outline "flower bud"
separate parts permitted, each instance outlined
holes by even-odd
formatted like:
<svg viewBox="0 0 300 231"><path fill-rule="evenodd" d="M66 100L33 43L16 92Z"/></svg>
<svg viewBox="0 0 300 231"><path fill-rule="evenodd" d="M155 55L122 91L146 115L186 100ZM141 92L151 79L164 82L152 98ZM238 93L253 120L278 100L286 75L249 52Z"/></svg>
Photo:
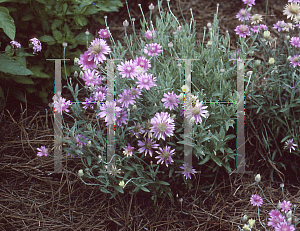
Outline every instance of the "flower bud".
<svg viewBox="0 0 300 231"><path fill-rule="evenodd" d="M190 122L192 125L195 123L195 117L193 117L195 116L191 117Z"/></svg>
<svg viewBox="0 0 300 231"><path fill-rule="evenodd" d="M283 20L280 24L280 27L283 28L285 27L285 22Z"/></svg>
<svg viewBox="0 0 300 231"><path fill-rule="evenodd" d="M155 108L157 108L157 104L155 102L154 107Z"/></svg>
<svg viewBox="0 0 300 231"><path fill-rule="evenodd" d="M272 65L275 63L275 59L274 58L270 58L269 60L269 64Z"/></svg>
<svg viewBox="0 0 300 231"><path fill-rule="evenodd" d="M213 25L210 23L211 22L207 23L207 27L211 27Z"/></svg>
<svg viewBox="0 0 300 231"><path fill-rule="evenodd" d="M290 36L288 34L286 37L286 40L290 40Z"/></svg>
<svg viewBox="0 0 300 231"><path fill-rule="evenodd" d="M180 25L177 29L178 32L181 32L182 31L182 27Z"/></svg>
<svg viewBox="0 0 300 231"><path fill-rule="evenodd" d="M173 43L171 42L169 42L168 45L169 48L172 48L173 47Z"/></svg>
<svg viewBox="0 0 300 231"><path fill-rule="evenodd" d="M81 78L85 77L84 76L84 74L81 70L79 76Z"/></svg>
<svg viewBox="0 0 300 231"><path fill-rule="evenodd" d="M280 186L282 189L284 187L284 183L281 183Z"/></svg>
<svg viewBox="0 0 300 231"><path fill-rule="evenodd" d="M260 182L261 178L260 174L258 174L255 176L255 180L258 184Z"/></svg>
<svg viewBox="0 0 300 231"><path fill-rule="evenodd" d="M256 60L254 64L254 67L256 67L260 66L261 62L261 60Z"/></svg>
<svg viewBox="0 0 300 231"><path fill-rule="evenodd" d="M292 218L288 218L287 220L290 225L292 221Z"/></svg>
<svg viewBox="0 0 300 231"><path fill-rule="evenodd" d="M152 2L149 6L149 9L150 11L154 10L155 7L154 6Z"/></svg>
<svg viewBox="0 0 300 231"><path fill-rule="evenodd" d="M81 177L84 175L83 170L81 168L78 172L78 176Z"/></svg>
<svg viewBox="0 0 300 231"><path fill-rule="evenodd" d="M247 12L251 12L252 7L249 7L247 10Z"/></svg>
<svg viewBox="0 0 300 231"><path fill-rule="evenodd" d="M290 211L288 211L287 215L286 213L287 218L292 218L292 211L290 209Z"/></svg>
<svg viewBox="0 0 300 231"><path fill-rule="evenodd" d="M184 100L184 95L185 94L181 93L180 94L178 97L179 102L182 103Z"/></svg>
<svg viewBox="0 0 300 231"><path fill-rule="evenodd" d="M137 106L135 105L133 105L132 110L135 111L137 110Z"/></svg>
<svg viewBox="0 0 300 231"><path fill-rule="evenodd" d="M268 31L264 31L264 38L266 39L270 38L270 32Z"/></svg>
<svg viewBox="0 0 300 231"><path fill-rule="evenodd" d="M91 141L89 140L87 144L87 147L91 147L92 145Z"/></svg>
<svg viewBox="0 0 300 231"><path fill-rule="evenodd" d="M206 45L206 47L210 48L212 45L212 41L208 41Z"/></svg>
<svg viewBox="0 0 300 231"><path fill-rule="evenodd" d="M174 113L171 117L171 118L175 119L176 117L176 115Z"/></svg>
<svg viewBox="0 0 300 231"><path fill-rule="evenodd" d="M221 68L220 72L223 73L225 72L225 69L223 68Z"/></svg>
<svg viewBox="0 0 300 231"><path fill-rule="evenodd" d="M77 66L78 66L78 63L79 59L78 58L74 58L74 65Z"/></svg>
<svg viewBox="0 0 300 231"><path fill-rule="evenodd" d="M76 70L74 73L74 77L77 78L78 76L78 72Z"/></svg>
<svg viewBox="0 0 300 231"><path fill-rule="evenodd" d="M62 46L65 47L67 47L68 44L65 42L63 42Z"/></svg>
<svg viewBox="0 0 300 231"><path fill-rule="evenodd" d="M244 215L242 218L242 220L245 224L246 223L248 219L247 215Z"/></svg>
<svg viewBox="0 0 300 231"><path fill-rule="evenodd" d="M135 22L135 18L130 19L133 21L131 22Z"/></svg>
<svg viewBox="0 0 300 231"><path fill-rule="evenodd" d="M124 21L123 22L123 26L125 27L129 26L129 22L126 20Z"/></svg>
<svg viewBox="0 0 300 231"><path fill-rule="evenodd" d="M253 71L248 71L247 73L247 77L248 75L250 78L253 73Z"/></svg>
<svg viewBox="0 0 300 231"><path fill-rule="evenodd" d="M84 33L88 36L90 34L88 30Z"/></svg>
<svg viewBox="0 0 300 231"><path fill-rule="evenodd" d="M124 181L120 181L119 184L120 187L124 187L125 183L124 185Z"/></svg>

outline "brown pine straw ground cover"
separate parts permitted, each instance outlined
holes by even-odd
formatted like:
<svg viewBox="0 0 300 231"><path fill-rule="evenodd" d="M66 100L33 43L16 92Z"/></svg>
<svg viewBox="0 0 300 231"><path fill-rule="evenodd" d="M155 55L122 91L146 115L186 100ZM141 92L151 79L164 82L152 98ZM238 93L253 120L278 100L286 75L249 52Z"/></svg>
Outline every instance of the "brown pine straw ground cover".
<svg viewBox="0 0 300 231"><path fill-rule="evenodd" d="M263 230L257 219L257 208L250 205L250 196L255 193L261 195L264 201L260 215L262 221L266 221L273 207L267 203L259 189L254 183L254 175L242 174L221 175L216 182L216 187L205 191L200 189L201 185L207 183L200 174L194 174L192 187L186 190L186 194L182 196L182 207L178 197L173 205L166 200L158 200L159 207L153 206L153 202L146 193L141 192L137 195L118 195L116 199L109 200L110 196L100 192L97 186L85 186L77 176L77 171L83 167L80 160L72 159L63 152L68 160L63 162L64 174L46 174L54 169L54 162L52 157L37 157L37 148L44 146L49 147L49 153L53 155L53 141L54 137L53 122L53 115L41 104L34 103L33 98L29 98L26 104L9 102L6 110L0 114L0 229L9 231L14 230L106 230L111 231L124 230L179 230L238 230L238 226L243 227L241 217L245 214L256 220L256 230ZM255 112L247 111L245 120L250 122L246 122L246 156L247 170L261 174L262 180L260 184L267 198L276 205L282 198L280 183L285 182L285 199L298 207L300 203L299 199L300 191L299 183L287 172L281 173L276 169L273 182L268 178L263 156L266 151L255 133L258 124L251 123ZM201 39L201 28L213 20L213 15L216 11L216 4L212 1L182 1L183 13L186 19L190 18L189 8L192 7L198 26L198 35ZM226 28L230 32L233 49L235 48L234 28L239 24L235 17L238 11L243 5L241 0L220 2L219 15L221 33L225 33ZM128 19L126 7L121 9L119 13L108 13L108 22L115 39L122 41L123 32L122 21ZM277 16L268 18L268 27L279 20L285 19L282 15L282 10L287 1L273 1L269 6L268 12ZM129 1L132 17L139 19L141 15L136 4L142 1ZM252 13L265 13L265 3L257 1ZM181 22L182 17L176 1L171 1L171 8ZM151 1L143 1L145 12ZM86 117L92 121L92 112L86 112ZM65 115L65 119L72 128L73 122ZM189 195L193 195L195 200L190 199ZM299 209L295 215L299 217Z"/></svg>

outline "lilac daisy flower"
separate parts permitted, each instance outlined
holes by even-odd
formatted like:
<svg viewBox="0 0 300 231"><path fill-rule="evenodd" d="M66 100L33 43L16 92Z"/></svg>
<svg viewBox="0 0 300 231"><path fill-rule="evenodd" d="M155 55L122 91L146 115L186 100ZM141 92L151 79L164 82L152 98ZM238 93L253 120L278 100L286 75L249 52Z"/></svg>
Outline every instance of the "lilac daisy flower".
<svg viewBox="0 0 300 231"><path fill-rule="evenodd" d="M284 202L280 203L280 202L279 200L281 211L286 213L290 210L292 209L290 208L292 204L291 204L289 200L288 202L284 200Z"/></svg>
<svg viewBox="0 0 300 231"><path fill-rule="evenodd" d="M140 136L140 134L144 133L144 132L141 125L140 124L139 122L137 125L135 121L134 124L135 124L134 126L130 131L132 135L133 135L137 138L141 137Z"/></svg>
<svg viewBox="0 0 300 231"><path fill-rule="evenodd" d="M96 115L99 116L102 118L106 117L105 118L105 122L107 122L107 124L113 124L116 119L116 116L119 116L119 112L122 110L121 108L116 106L116 102L114 101L106 101L106 104L100 107L101 112Z"/></svg>
<svg viewBox="0 0 300 231"><path fill-rule="evenodd" d="M254 206L258 206L258 207L262 205L263 204L263 200L259 195L255 194L251 196L251 200L250 200L252 205Z"/></svg>
<svg viewBox="0 0 300 231"><path fill-rule="evenodd" d="M153 44L147 44L144 49L144 53L150 56L155 56L162 52L161 47L162 49L162 46L156 43L151 43Z"/></svg>
<svg viewBox="0 0 300 231"><path fill-rule="evenodd" d="M238 18L238 20L244 22L242 21L249 20L251 16L251 14L245 9L240 9L237 15L236 14L236 18Z"/></svg>
<svg viewBox="0 0 300 231"><path fill-rule="evenodd" d="M130 94L130 90L129 89L125 89L121 95L119 95L120 97L119 103L120 102L122 103L122 107L128 108L129 104L133 105L137 102L133 99L135 98Z"/></svg>
<svg viewBox="0 0 300 231"><path fill-rule="evenodd" d="M138 75L136 71L136 63L131 60L129 61L121 62L121 65L118 65L117 68L120 72L118 73L123 77L121 78L127 77L127 78L131 77L133 79Z"/></svg>
<svg viewBox="0 0 300 231"><path fill-rule="evenodd" d="M143 68L144 72L148 71L148 70L151 66L151 64L149 60L142 56L138 57L134 60L136 64L136 66L139 66Z"/></svg>
<svg viewBox="0 0 300 231"><path fill-rule="evenodd" d="M11 41L10 43L13 49L16 47L17 48L21 48L21 44L15 41Z"/></svg>
<svg viewBox="0 0 300 231"><path fill-rule="evenodd" d="M100 38L107 38L111 35L110 34L107 29L100 29L98 32Z"/></svg>
<svg viewBox="0 0 300 231"><path fill-rule="evenodd" d="M293 46L298 47L300 47L300 38L298 37L292 37L290 40L290 44Z"/></svg>
<svg viewBox="0 0 300 231"><path fill-rule="evenodd" d="M203 103L198 101L197 99L195 106L189 106L187 110L186 115L189 119L190 118L194 117L195 119L195 124L203 122L201 116L205 118L207 118L209 115L208 111L203 109L205 109L209 106L202 106Z"/></svg>
<svg viewBox="0 0 300 231"><path fill-rule="evenodd" d="M269 226L271 226L275 228L276 226L284 221L285 221L285 217L277 210L271 210L273 211L277 211L275 214L274 212L272 216L270 213L269 213L271 217L267 219L269 220L267 224Z"/></svg>
<svg viewBox="0 0 300 231"><path fill-rule="evenodd" d="M86 106L83 107L86 111L89 106L91 109L94 109L93 104L94 106L94 101L93 97L87 98L86 96L85 98L85 102L82 102L82 104Z"/></svg>
<svg viewBox="0 0 300 231"><path fill-rule="evenodd" d="M166 108L170 108L168 109L172 110L176 107L178 107L178 102L179 104L178 97L175 93L174 95L174 91L171 92L173 93L167 92L169 93L164 93L164 98L161 99L162 102L165 102L163 106Z"/></svg>
<svg viewBox="0 0 300 231"><path fill-rule="evenodd" d="M107 44L105 40L97 38L95 38L91 43L91 44L88 49L89 53L88 54L89 56L88 61L89 61L93 60L95 63L96 64L103 62L103 60L106 60L105 54L109 54L111 52L110 48Z"/></svg>
<svg viewBox="0 0 300 231"><path fill-rule="evenodd" d="M195 168L194 170L193 167L188 164L184 163L182 167L179 167L184 170L182 174L185 175L186 179L189 178L191 179L191 174L195 174L196 172Z"/></svg>
<svg viewBox="0 0 300 231"><path fill-rule="evenodd" d="M260 29L268 30L268 26L264 24L260 24Z"/></svg>
<svg viewBox="0 0 300 231"><path fill-rule="evenodd" d="M54 105L54 111L60 113L62 113L62 111L69 112L68 106L72 104L70 100L69 99L66 103L66 99L61 97L58 97L54 96L53 99L54 97L54 102L51 104Z"/></svg>
<svg viewBox="0 0 300 231"><path fill-rule="evenodd" d="M157 161L157 164L161 163L161 164L165 163L168 168L168 164L172 164L170 163L174 162L172 158L173 153L174 155L175 149L171 150L170 151L171 147L170 146L166 146L163 150L160 146L159 149L161 151L157 151L155 152L159 154L159 156L154 157L160 160Z"/></svg>
<svg viewBox="0 0 300 231"><path fill-rule="evenodd" d="M37 52L38 50L38 52L42 50L41 42L36 38L33 38L29 40L32 42L32 43L34 51L33 53Z"/></svg>
<svg viewBox="0 0 300 231"><path fill-rule="evenodd" d="M156 77L153 77L153 80L152 78L152 74L150 74L144 73L137 77L138 82L137 80L136 84L138 84L138 88L145 88L146 90L150 90L151 87L156 86L158 86L152 81L156 81Z"/></svg>
<svg viewBox="0 0 300 231"><path fill-rule="evenodd" d="M130 89L130 93L133 97L133 99L137 99L141 97L138 97L142 95L141 93L141 89L133 87Z"/></svg>
<svg viewBox="0 0 300 231"><path fill-rule="evenodd" d="M127 156L128 158L128 156L132 156L133 154L134 147L131 146L129 142L127 147L124 147L124 149L123 154Z"/></svg>
<svg viewBox="0 0 300 231"><path fill-rule="evenodd" d="M98 72L99 71L88 69L84 72L84 75L83 80L85 81L85 85L87 86L91 86L94 87L95 85L96 79L100 80L100 84L101 82L100 76Z"/></svg>
<svg viewBox="0 0 300 231"><path fill-rule="evenodd" d="M291 154L291 149L295 150L296 149L292 146L299 146L296 144L294 144L293 139L289 139L289 140L285 142L285 145L287 145L283 148L288 148L290 151Z"/></svg>
<svg viewBox="0 0 300 231"><path fill-rule="evenodd" d="M122 124L126 124L128 120L128 115L127 110L122 110L119 114L116 119L116 125L120 126L121 128Z"/></svg>
<svg viewBox="0 0 300 231"><path fill-rule="evenodd" d="M48 156L49 152L48 154L48 148L45 148L45 146L42 146L39 148L36 149L40 152L37 153L37 156L41 157L41 156L45 155L43 156Z"/></svg>
<svg viewBox="0 0 300 231"><path fill-rule="evenodd" d="M149 154L152 158L153 152L152 148L153 149L157 149L159 145L155 143L152 139L146 138L144 137L145 142L138 140L138 146L142 148L140 148L137 150L141 153L145 152L145 157L149 151Z"/></svg>
<svg viewBox="0 0 300 231"><path fill-rule="evenodd" d="M145 37L148 39L155 38L156 37L156 33L154 29L153 31L147 30L145 33Z"/></svg>
<svg viewBox="0 0 300 231"><path fill-rule="evenodd" d="M244 5L245 4L248 4L249 7L252 7L252 5L255 5L255 0L243 0Z"/></svg>
<svg viewBox="0 0 300 231"><path fill-rule="evenodd" d="M250 30L255 33L259 33L261 28L259 26L255 25L253 26L252 27Z"/></svg>
<svg viewBox="0 0 300 231"><path fill-rule="evenodd" d="M298 64L299 66L300 56L298 55L296 55L290 58L290 65L294 67L295 68Z"/></svg>
<svg viewBox="0 0 300 231"><path fill-rule="evenodd" d="M242 37L246 38L246 36L250 36L250 31L248 26L243 24L239 25L238 25L234 31L236 31L236 34L240 36L238 37Z"/></svg>
<svg viewBox="0 0 300 231"><path fill-rule="evenodd" d="M151 119L151 124L154 126L151 128L151 132L153 132L155 137L158 139L161 139L165 140L165 135L170 136L168 137L173 136L173 132L175 128L174 119L170 117L170 116L168 113L164 112L158 113L158 111L155 115L155 117Z"/></svg>
<svg viewBox="0 0 300 231"><path fill-rule="evenodd" d="M90 60L89 62L89 51L85 51L83 55L82 53L80 56L79 62L78 60L79 67L83 69L83 70L92 69L97 67L94 62L94 60Z"/></svg>
<svg viewBox="0 0 300 231"><path fill-rule="evenodd" d="M294 225L291 225L285 220L277 224L276 228L275 226L275 231L293 231L295 230Z"/></svg>
<svg viewBox="0 0 300 231"><path fill-rule="evenodd" d="M100 91L99 92L95 92L93 96L94 101L104 101L106 98L106 94Z"/></svg>
<svg viewBox="0 0 300 231"><path fill-rule="evenodd" d="M279 21L275 24L273 24L273 29L278 29L278 32L280 32L286 25L284 21Z"/></svg>

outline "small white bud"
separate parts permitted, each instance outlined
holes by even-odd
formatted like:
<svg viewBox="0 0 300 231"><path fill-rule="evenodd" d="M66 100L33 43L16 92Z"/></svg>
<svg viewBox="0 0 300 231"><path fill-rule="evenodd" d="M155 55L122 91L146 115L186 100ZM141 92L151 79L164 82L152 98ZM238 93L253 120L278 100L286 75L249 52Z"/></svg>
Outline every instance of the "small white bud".
<svg viewBox="0 0 300 231"><path fill-rule="evenodd" d="M155 102L154 107L155 108L157 108L157 104Z"/></svg>
<svg viewBox="0 0 300 231"><path fill-rule="evenodd" d="M210 48L212 45L212 41L208 41L206 45L206 47Z"/></svg>
<svg viewBox="0 0 300 231"><path fill-rule="evenodd" d="M90 34L88 30L84 33L88 36Z"/></svg>
<svg viewBox="0 0 300 231"><path fill-rule="evenodd" d="M260 174L258 174L255 176L255 180L258 184L260 182L261 178Z"/></svg>
<svg viewBox="0 0 300 231"><path fill-rule="evenodd" d="M137 110L137 106L135 105L133 105L132 110L135 111Z"/></svg>
<svg viewBox="0 0 300 231"><path fill-rule="evenodd" d="M67 47L69 45L65 42L63 42L62 46L65 47Z"/></svg>
<svg viewBox="0 0 300 231"><path fill-rule="evenodd" d="M132 18L132 22L135 22L135 18Z"/></svg>
<svg viewBox="0 0 300 231"><path fill-rule="evenodd" d="M242 220L245 224L248 220L248 217L249 216L245 215L242 217Z"/></svg>
<svg viewBox="0 0 300 231"><path fill-rule="evenodd" d="M104 19L107 19L107 16L105 14Z"/></svg>
<svg viewBox="0 0 300 231"><path fill-rule="evenodd" d="M247 10L247 12L251 12L252 7L249 7Z"/></svg>
<svg viewBox="0 0 300 231"><path fill-rule="evenodd" d="M155 7L154 6L152 2L149 6L149 9L150 11L154 10Z"/></svg>
<svg viewBox="0 0 300 231"><path fill-rule="evenodd" d="M180 25L177 29L178 32L181 32L182 31L182 27Z"/></svg>
<svg viewBox="0 0 300 231"><path fill-rule="evenodd" d="M87 144L87 147L91 147L92 145L91 141L89 140Z"/></svg>
<svg viewBox="0 0 300 231"><path fill-rule="evenodd" d="M78 66L78 64L79 58L74 58L74 65Z"/></svg>
<svg viewBox="0 0 300 231"><path fill-rule="evenodd" d="M223 72L224 74L225 70L223 67L220 71L221 71L222 74Z"/></svg>
<svg viewBox="0 0 300 231"><path fill-rule="evenodd" d="M122 182L119 182L119 186L122 187L124 187L125 183L124 185L124 181L120 181Z"/></svg>
<svg viewBox="0 0 300 231"><path fill-rule="evenodd" d="M81 177L84 175L83 170L81 169L79 170L78 171L78 176Z"/></svg>
<svg viewBox="0 0 300 231"><path fill-rule="evenodd" d="M247 73L247 77L248 75L250 77L253 73L253 71L248 71Z"/></svg>
<svg viewBox="0 0 300 231"><path fill-rule="evenodd" d="M123 22L123 26L125 27L129 26L129 22L126 20L124 21Z"/></svg>
<svg viewBox="0 0 300 231"><path fill-rule="evenodd" d="M286 40L290 40L290 36L288 34L286 37Z"/></svg>
<svg viewBox="0 0 300 231"><path fill-rule="evenodd" d="M190 120L190 123L193 124L194 124L195 120L195 119L194 115Z"/></svg>
<svg viewBox="0 0 300 231"><path fill-rule="evenodd" d="M284 183L281 183L280 186L282 188L284 188Z"/></svg>
<svg viewBox="0 0 300 231"><path fill-rule="evenodd" d="M173 47L173 43L171 42L169 42L168 45L169 48L172 48Z"/></svg>
<svg viewBox="0 0 300 231"><path fill-rule="evenodd" d="M74 77L77 78L78 76L78 72L76 70L74 73Z"/></svg>
<svg viewBox="0 0 300 231"><path fill-rule="evenodd" d="M290 211L288 211L287 215L286 213L287 218L292 218L292 211L290 209Z"/></svg>
<svg viewBox="0 0 300 231"><path fill-rule="evenodd" d="M79 77L82 78L84 77L84 75L83 71L80 71Z"/></svg>
<svg viewBox="0 0 300 231"><path fill-rule="evenodd" d="M208 24L207 22L207 26L208 28L212 26L213 25L209 22Z"/></svg>

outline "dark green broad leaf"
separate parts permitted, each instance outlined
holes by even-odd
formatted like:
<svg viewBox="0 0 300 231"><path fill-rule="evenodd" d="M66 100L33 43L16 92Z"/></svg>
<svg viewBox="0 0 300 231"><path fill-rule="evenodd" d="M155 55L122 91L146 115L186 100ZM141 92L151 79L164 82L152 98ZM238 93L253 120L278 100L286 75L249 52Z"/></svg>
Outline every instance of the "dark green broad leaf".
<svg viewBox="0 0 300 231"><path fill-rule="evenodd" d="M44 42L48 44L49 45L53 45L57 42L56 41L52 36L46 35L41 36L39 39L41 42Z"/></svg>
<svg viewBox="0 0 300 231"><path fill-rule="evenodd" d="M15 82L25 84L34 84L34 83L30 77L24 76L13 76L12 78Z"/></svg>
<svg viewBox="0 0 300 231"><path fill-rule="evenodd" d="M0 71L14 75L33 75L33 73L28 69L21 64L10 57L6 54L0 54Z"/></svg>
<svg viewBox="0 0 300 231"><path fill-rule="evenodd" d="M33 66L29 68L33 73L34 76L32 77L39 78L49 78L51 77L47 74L41 71L43 68L44 67L38 66Z"/></svg>
<svg viewBox="0 0 300 231"><path fill-rule="evenodd" d="M15 38L16 29L13 18L10 16L9 11L6 7L0 7L0 28L2 28L5 34L12 40L16 39ZM1 0L0 2L1 4Z"/></svg>

